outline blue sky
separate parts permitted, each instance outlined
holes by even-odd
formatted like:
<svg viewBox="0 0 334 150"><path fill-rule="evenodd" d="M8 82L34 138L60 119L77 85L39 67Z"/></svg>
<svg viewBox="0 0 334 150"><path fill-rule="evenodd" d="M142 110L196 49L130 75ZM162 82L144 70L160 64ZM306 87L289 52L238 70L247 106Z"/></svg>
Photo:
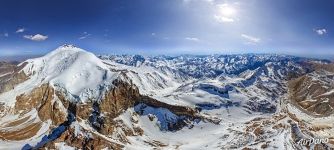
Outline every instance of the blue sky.
<svg viewBox="0 0 334 150"><path fill-rule="evenodd" d="M98 54L110 53L123 54L206 54L255 53L280 53L304 56L334 58L334 21L333 17L334 11L334 0L323 0L319 1L313 0L93 0L59 0L55 1L39 0L2 0L0 6L0 56L27 55L44 54L63 44L73 44Z"/></svg>

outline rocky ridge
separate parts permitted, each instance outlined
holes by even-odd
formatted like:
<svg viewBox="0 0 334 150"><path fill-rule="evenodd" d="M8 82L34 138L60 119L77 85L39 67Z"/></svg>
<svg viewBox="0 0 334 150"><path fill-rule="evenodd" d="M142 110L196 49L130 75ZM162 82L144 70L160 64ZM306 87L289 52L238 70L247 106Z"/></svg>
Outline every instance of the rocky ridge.
<svg viewBox="0 0 334 150"><path fill-rule="evenodd" d="M26 144L22 149L49 148L55 148L58 142L62 142L67 144L67 145L83 149L100 149L104 148L121 149L123 146L117 142L110 142L109 137L115 134L117 128L122 128L125 136L117 138L121 141L126 141L126 136L141 135L143 131L139 128L130 129L123 126L122 122L113 120L129 108L132 108L139 104L144 104L151 107L167 108L177 115L181 115L186 116L191 119L200 118L193 109L180 106L172 106L149 97L140 94L137 87L131 83L130 79L121 79L126 77L120 76L112 80L111 84L106 87L104 94L100 99L94 99L94 96L90 97L84 101L80 101L73 100L73 96L64 88L60 88L59 83L56 83L54 78L47 82L45 72L37 72L45 68L36 69L36 64L32 65L36 60L27 60L31 62L22 63L17 69L15 66L9 66L10 73L3 76L5 77L9 76L11 80L2 84L4 86L14 86L23 82L29 82L29 80L38 79L43 75L41 84L27 92L17 95L15 99L15 105L6 109L11 111L6 113L7 116L12 115L16 116L15 119L6 122L2 122L0 134L2 140L8 140L12 141L29 139L34 137L46 126L47 128L42 139L34 145ZM54 57L59 57L54 55L62 55L66 57L71 57L77 53L87 53L72 46L66 45L47 55ZM17 73L25 76L25 67L29 68L30 74L22 80L16 80ZM88 129L81 126L78 124L84 124ZM179 128L187 124L179 124ZM77 132L81 132L78 139ZM63 53L69 51L69 55ZM74 52L70 49L75 49Z"/></svg>

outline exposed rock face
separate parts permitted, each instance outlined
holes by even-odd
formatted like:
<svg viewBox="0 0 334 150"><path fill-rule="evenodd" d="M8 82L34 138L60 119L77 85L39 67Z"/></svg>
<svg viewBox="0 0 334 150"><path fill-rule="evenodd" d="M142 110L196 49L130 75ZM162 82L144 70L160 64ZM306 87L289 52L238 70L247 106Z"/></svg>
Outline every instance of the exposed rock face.
<svg viewBox="0 0 334 150"><path fill-rule="evenodd" d="M1 127L0 132L0 139L3 140L12 140L16 141L28 139L36 135L37 133L40 129L42 124L41 122L33 123L26 125L23 126L18 122L23 120L16 120L18 121L14 121L6 125L8 127ZM12 127L13 127L13 129L9 129ZM15 127L20 127L19 129Z"/></svg>
<svg viewBox="0 0 334 150"><path fill-rule="evenodd" d="M119 80L116 80L112 83L116 86L113 89L106 93L104 98L105 99L101 100L99 107L102 114L103 113L108 116L114 118L118 116L123 111L130 107L134 105L134 104L140 97L139 90L134 85L130 85L127 83L123 82Z"/></svg>
<svg viewBox="0 0 334 150"><path fill-rule="evenodd" d="M86 134L84 135L76 133L75 128L71 126L64 132L60 135L60 137L55 140L51 142L46 144L42 149L56 149L56 143L63 142L64 142L68 145L69 145L78 149L92 149L90 150L96 149L100 149L107 148L116 150L120 150L123 146L119 144L111 142L102 137L91 132L80 128L81 131Z"/></svg>
<svg viewBox="0 0 334 150"><path fill-rule="evenodd" d="M292 101L297 105L310 114L324 116L329 115L333 113L334 101L334 73L329 72L324 70L318 70L313 72L306 75L300 77L289 82L289 88L291 96Z"/></svg>
<svg viewBox="0 0 334 150"><path fill-rule="evenodd" d="M63 104L55 94L55 90L47 84L43 84L43 85L31 91L31 93L27 94L23 94L17 97L17 98L14 109L15 113L18 113L23 114L27 113L33 109L36 109L38 112L38 116L42 121L46 121L50 119L52 120L53 125L57 126L65 121L66 119L67 114L65 106Z"/></svg>
<svg viewBox="0 0 334 150"><path fill-rule="evenodd" d="M90 103L84 104L77 104L76 107L76 117L79 119L85 120L89 119L89 118L93 112L94 111L93 107L93 103L91 101Z"/></svg>
<svg viewBox="0 0 334 150"><path fill-rule="evenodd" d="M288 121L291 127L291 139L296 143L303 139L306 137L316 137L327 138L331 139L332 135L325 135L321 133L331 133L333 127L331 123L327 123L323 124L318 120L327 119L322 118L331 116L334 112L333 108L334 104L334 65L330 64L314 62L306 62L306 65L310 72L303 75L298 76L288 82L289 98L289 102L304 113L299 113L294 111L293 107L290 109L286 108L288 117L293 120ZM329 143L311 144L311 146L304 146L308 149L332 149L333 145L329 140ZM305 113L310 115L312 121L305 119ZM304 148L297 144L294 145L299 149Z"/></svg>
<svg viewBox="0 0 334 150"><path fill-rule="evenodd" d="M326 64L322 63L316 63L312 62L314 63L310 63L310 67L311 66L313 70L324 70L329 72L333 72L334 74L334 63L324 63Z"/></svg>
<svg viewBox="0 0 334 150"><path fill-rule="evenodd" d="M29 78L28 77L23 71L19 71L27 64L23 64L19 66L3 62L0 62L0 94L4 92L6 92L13 89L16 85L25 81Z"/></svg>
<svg viewBox="0 0 334 150"><path fill-rule="evenodd" d="M126 136L142 135L143 133L142 129L138 128L129 129L129 128L125 126L121 120L113 120L123 112L129 108L134 107L138 103L144 103L153 107L159 107L168 108L176 114L183 115L195 115L195 111L184 107L174 106L168 105L145 96L141 96L138 90L135 86L120 80L116 80L112 83L116 86L106 93L103 99L99 101L82 104L80 103L76 104L76 116L78 121L88 120L93 128L98 132L104 135L114 135L119 138L120 141L127 142ZM78 148L87 149L101 149L107 147L113 149L120 149L122 146L118 144L109 142L105 140L97 135L85 130L81 130L85 133L94 135L92 137L82 136L75 136L72 128L69 128L55 141L44 146L51 148L58 142L64 142L71 146ZM119 128L125 133L123 134L115 133L117 128Z"/></svg>
<svg viewBox="0 0 334 150"><path fill-rule="evenodd" d="M126 136L143 135L143 130L139 128L135 128L131 129L125 126L121 120L113 120L128 109L131 108L140 103L151 107L168 109L172 112L177 115L187 116L191 118L196 118L196 111L192 109L184 107L170 105L160 102L149 97L140 95L138 88L130 83L124 82L120 80L115 80L113 83L114 87L107 91L102 99L97 101L91 101L87 103L74 103L67 100L63 93L54 89L53 87L48 84L44 84L39 87L34 89L29 93L22 94L16 98L16 102L14 108L14 113L19 114L23 116L34 109L37 110L39 119L44 122L44 121L51 120L53 125L50 129L66 125L65 131L59 135L59 137L42 146L45 148L54 148L56 142L64 142L73 147L84 149L101 149L106 147L114 149L120 149L121 145L113 143L91 132L81 128L81 132L94 136L82 136L82 137L75 135L73 127L71 126L72 122L79 121L87 122L98 132L104 135L114 135L117 128L123 131L125 135L117 135L120 139L120 141L127 142ZM32 124L23 130L34 127L34 131L38 131L41 127L40 124ZM13 132L9 132L7 133L2 133L6 139L13 139L8 135L17 135ZM175 129L179 129L186 125L184 122L176 124ZM30 136L20 136L20 139L25 139L30 138ZM74 120L70 120L71 116L74 116Z"/></svg>
<svg viewBox="0 0 334 150"><path fill-rule="evenodd" d="M6 62L0 62L0 74L3 75L4 74L13 72L15 69L16 65L11 64Z"/></svg>
<svg viewBox="0 0 334 150"><path fill-rule="evenodd" d="M196 116L196 111L192 109L186 107L169 105L156 100L149 97L140 95L137 87L129 83L120 80L116 80L112 83L116 86L104 95L106 96L99 102L95 102L88 108L93 108L93 111L89 118L90 121L93 127L101 133L105 135L110 135L115 131L115 127L120 123L113 120L122 113L129 108L133 107L137 104L143 103L149 106L157 108L165 108L171 111L177 115L189 116L194 119ZM82 117L88 117L86 111ZM179 128L185 126L185 124L180 124ZM137 133L129 133L128 131L128 135L133 135ZM140 129L136 129L140 132Z"/></svg>
<svg viewBox="0 0 334 150"><path fill-rule="evenodd" d="M16 102L14 108L14 113L19 114L23 116L28 113L34 109L36 109L38 114L38 118L42 121L52 120L51 121L54 126L49 128L52 129L62 125L62 126L66 124L70 125L73 120L69 120L72 113L78 117L75 117L81 120L79 121L88 119L93 112L93 103L87 104L74 104L68 101L62 92L56 91L48 84L44 84L39 87L34 89L29 93L21 95L16 98ZM90 137L82 136L82 137L74 135L74 131L73 127L67 126L65 131L59 135L55 142L51 141L51 143L46 143L46 145L41 145L45 148L52 148L55 146L51 144L60 141L65 142L74 147L84 149L92 149L93 147L97 149L101 149L107 147L114 149L119 149L120 146L114 143L111 143L104 139L98 136L94 136ZM41 122L37 123L33 123L17 131L8 131L4 132L0 131L1 138L8 140L22 140L30 138L36 134L40 130L41 126ZM118 102L111 102L114 100L106 97L109 103L102 103L95 106L103 108L105 114L112 114L113 117L103 121L104 128L100 131L102 133L109 128L113 129L114 125L113 119L118 116L114 113L116 112L120 113L123 107L112 107L109 111L105 110L108 104L113 103L118 104ZM8 126L21 125L19 124L25 121L22 119L11 122ZM118 99L119 102L130 101L130 100L124 98L122 99ZM125 90L120 89L119 91L124 93ZM89 132L85 130L82 131L89 133ZM113 96L118 97L117 94ZM115 90L114 88L110 93ZM110 135L113 130L110 131ZM123 109L127 109L127 107Z"/></svg>

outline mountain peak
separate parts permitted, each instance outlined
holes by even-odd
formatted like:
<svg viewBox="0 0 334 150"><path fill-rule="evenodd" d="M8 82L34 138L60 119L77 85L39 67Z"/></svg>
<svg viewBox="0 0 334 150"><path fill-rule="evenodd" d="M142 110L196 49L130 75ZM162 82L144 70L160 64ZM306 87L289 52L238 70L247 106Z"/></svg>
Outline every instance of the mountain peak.
<svg viewBox="0 0 334 150"><path fill-rule="evenodd" d="M28 60L27 64L24 68L25 74L31 74L30 78L34 80L34 83L51 83L51 85L67 90L71 95L75 95L79 97L83 100L92 95L95 96L99 91L100 85L106 84L107 85L111 85L112 79L111 77L113 73L109 71L107 66L98 58L92 53L79 48L72 45L63 45L47 54L47 55L39 58Z"/></svg>
<svg viewBox="0 0 334 150"><path fill-rule="evenodd" d="M61 46L60 45L57 49L53 50L58 52L61 51L84 51L84 50L72 44L65 44Z"/></svg>
<svg viewBox="0 0 334 150"><path fill-rule="evenodd" d="M93 53L90 52L75 46L70 44L65 44L52 51L43 58L48 59L58 58L54 60L57 61L55 62L60 61L68 60L79 61L83 61L86 59L92 59L96 62L98 62L97 58L96 57Z"/></svg>
<svg viewBox="0 0 334 150"><path fill-rule="evenodd" d="M43 57L49 57L47 58L56 57L65 57L72 56L76 54L81 53L89 54L90 52L84 50L71 44L65 44L61 46L60 46L54 50L50 52L46 55Z"/></svg>
<svg viewBox="0 0 334 150"><path fill-rule="evenodd" d="M79 48L73 44L65 44L59 47L60 48Z"/></svg>

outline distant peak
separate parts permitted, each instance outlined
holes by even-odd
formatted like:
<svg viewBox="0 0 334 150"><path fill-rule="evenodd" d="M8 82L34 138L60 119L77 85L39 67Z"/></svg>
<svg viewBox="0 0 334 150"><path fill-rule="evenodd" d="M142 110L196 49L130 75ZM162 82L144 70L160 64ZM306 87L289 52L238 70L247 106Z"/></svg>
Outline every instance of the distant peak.
<svg viewBox="0 0 334 150"><path fill-rule="evenodd" d="M88 52L71 44L65 44L61 46L60 46L46 55L47 56L53 56L55 55L67 53L68 54L73 54L79 52Z"/></svg>
<svg viewBox="0 0 334 150"><path fill-rule="evenodd" d="M76 45L70 44L65 44L61 46L56 49L55 51L84 51L84 50L80 48L75 46Z"/></svg>
<svg viewBox="0 0 334 150"><path fill-rule="evenodd" d="M65 44L61 46L57 49L59 49L62 48L60 49L67 48L79 48L77 47L73 44Z"/></svg>

